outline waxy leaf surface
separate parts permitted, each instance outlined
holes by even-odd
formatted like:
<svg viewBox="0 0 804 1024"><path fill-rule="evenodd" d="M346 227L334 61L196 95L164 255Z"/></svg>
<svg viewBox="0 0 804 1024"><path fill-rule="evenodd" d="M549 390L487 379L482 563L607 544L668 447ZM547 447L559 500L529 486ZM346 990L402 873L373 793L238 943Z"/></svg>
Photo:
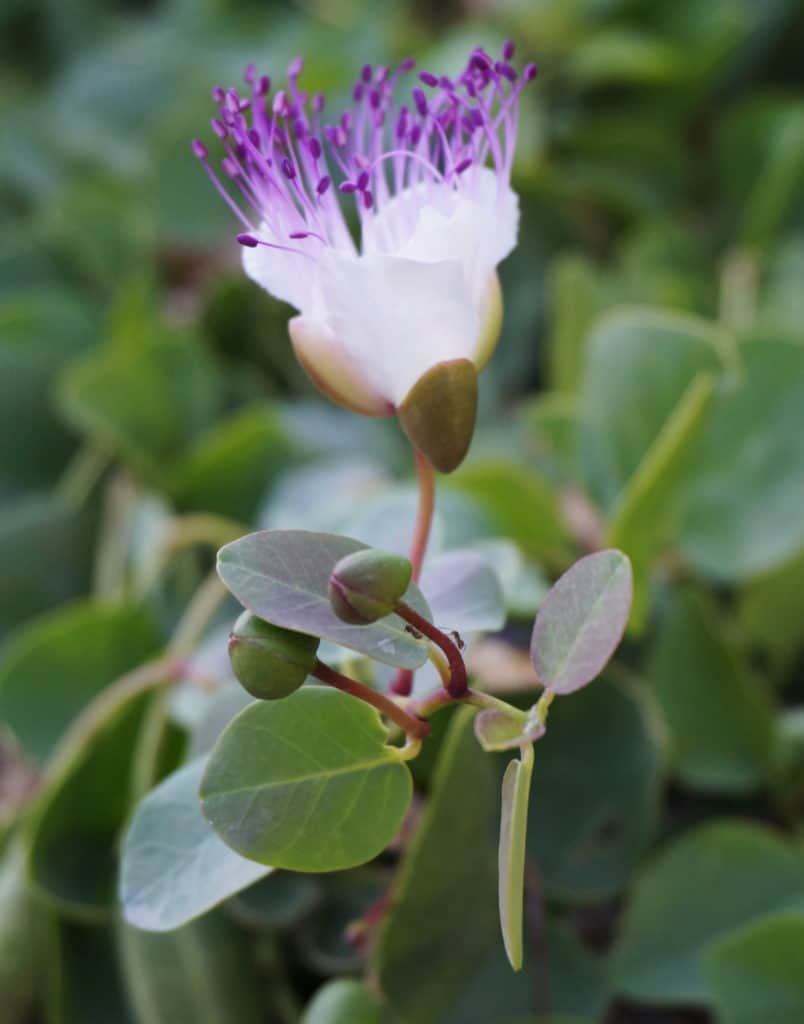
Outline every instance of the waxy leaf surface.
<svg viewBox="0 0 804 1024"><path fill-rule="evenodd" d="M398 750L386 744L387 735L377 712L362 701L333 689L307 684L290 697L276 702L259 702L248 707L231 722L214 749L200 787L204 814L227 844L245 856L264 864L300 871L330 871L355 866L372 859L390 842L400 825L411 797L412 782L409 770L400 759Z"/></svg>
<svg viewBox="0 0 804 1024"><path fill-rule="evenodd" d="M498 863L499 873L499 901L500 919L504 943L509 962L514 970L521 970L523 957L523 919L524 877L529 796L533 767L533 747L529 745L523 748L521 760L515 759L508 763L502 782L501 819Z"/></svg>
<svg viewBox="0 0 804 1024"><path fill-rule="evenodd" d="M570 693L584 686L602 671L620 641L628 619L632 596L632 575L629 559L616 549L594 553L579 560L558 580L545 599L536 618L531 643L531 657L538 676L546 688L557 694Z"/></svg>
<svg viewBox="0 0 804 1024"><path fill-rule="evenodd" d="M348 625L337 618L331 608L327 593L328 580L334 565L344 556L366 547L360 542L336 535L298 530L277 530L252 533L222 548L218 557L218 572L225 585L242 604L256 615L278 626L321 637L396 667L413 669L422 665L427 657L427 646L407 632L403 621L394 614L367 627ZM429 609L415 585L411 584L403 599L429 618Z"/></svg>

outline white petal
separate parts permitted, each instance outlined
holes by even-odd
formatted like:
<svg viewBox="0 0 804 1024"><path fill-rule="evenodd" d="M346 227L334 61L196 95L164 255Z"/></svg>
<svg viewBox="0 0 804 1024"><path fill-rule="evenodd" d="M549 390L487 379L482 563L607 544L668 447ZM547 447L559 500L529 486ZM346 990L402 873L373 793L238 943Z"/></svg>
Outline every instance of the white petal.
<svg viewBox="0 0 804 1024"><path fill-rule="evenodd" d="M423 262L389 256L366 256L356 259L331 252L325 261L321 282L327 322L350 358L355 361L372 387L397 406L417 380L436 363L457 358L472 358L479 330L479 319L462 265L458 261Z"/></svg>
<svg viewBox="0 0 804 1024"><path fill-rule="evenodd" d="M507 185L500 191L498 178L489 168L478 168L467 172L467 181L457 190L444 186L424 185L405 190L384 206L376 217L367 220L364 232L364 244L367 253L385 252L415 260L430 262L457 260L463 266L477 306L482 302L491 272L515 247L519 220L518 196Z"/></svg>
<svg viewBox="0 0 804 1024"><path fill-rule="evenodd" d="M321 244L314 239L290 241L285 237L279 243L289 247L298 248L300 252L291 252L262 245L252 248L244 246L242 259L246 274L273 296L294 306L297 310L312 314L320 307L319 288L319 264L315 258L321 254L311 247L309 255L305 255L305 248ZM276 241L267 223L261 223L258 236L266 242Z"/></svg>

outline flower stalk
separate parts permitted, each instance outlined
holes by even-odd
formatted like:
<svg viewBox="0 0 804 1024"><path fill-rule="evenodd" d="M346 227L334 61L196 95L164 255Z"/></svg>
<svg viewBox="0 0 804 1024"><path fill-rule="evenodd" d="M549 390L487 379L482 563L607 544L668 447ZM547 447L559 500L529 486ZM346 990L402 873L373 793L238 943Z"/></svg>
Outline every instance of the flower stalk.
<svg viewBox="0 0 804 1024"><path fill-rule="evenodd" d="M397 725L409 736L419 740L429 734L430 726L428 722L407 712L388 696L342 674L319 660L315 665L311 673L313 677L355 697L375 707L378 711Z"/></svg>

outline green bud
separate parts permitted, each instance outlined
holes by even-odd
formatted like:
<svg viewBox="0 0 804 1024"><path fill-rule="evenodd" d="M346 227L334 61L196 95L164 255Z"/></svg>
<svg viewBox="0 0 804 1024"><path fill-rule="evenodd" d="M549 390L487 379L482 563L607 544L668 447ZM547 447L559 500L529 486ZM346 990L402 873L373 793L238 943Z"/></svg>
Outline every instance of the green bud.
<svg viewBox="0 0 804 1024"><path fill-rule="evenodd" d="M228 651L234 674L246 691L256 698L264 700L279 699L288 696L300 687L315 665L319 639L272 625L245 611L238 619L229 637Z"/></svg>
<svg viewBox="0 0 804 1024"><path fill-rule="evenodd" d="M333 609L338 618L348 623L362 625L369 624L390 614L404 594L411 580L412 569L410 561L404 557L367 547L344 557L333 568L329 582L329 598Z"/></svg>
<svg viewBox="0 0 804 1024"><path fill-rule="evenodd" d="M468 450L474 431L478 399L477 374L474 364L469 359L457 359L436 364L421 377L411 389L397 410L399 421L411 441L430 461L437 470L443 473L450 473L460 465Z"/></svg>

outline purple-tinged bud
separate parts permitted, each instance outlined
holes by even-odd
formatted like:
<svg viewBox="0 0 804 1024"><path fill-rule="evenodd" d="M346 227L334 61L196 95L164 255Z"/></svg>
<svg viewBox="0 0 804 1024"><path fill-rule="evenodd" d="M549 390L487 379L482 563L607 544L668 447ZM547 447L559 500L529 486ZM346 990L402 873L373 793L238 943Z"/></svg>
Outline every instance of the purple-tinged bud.
<svg viewBox="0 0 804 1024"><path fill-rule="evenodd" d="M510 61L514 55L515 51L515 45L512 40L508 40L503 44L502 51L502 56L504 61Z"/></svg>
<svg viewBox="0 0 804 1024"><path fill-rule="evenodd" d="M503 62L495 62L495 71L501 76L511 82L515 82L517 78L517 74L514 68L508 64Z"/></svg>
<svg viewBox="0 0 804 1024"><path fill-rule="evenodd" d="M246 84L253 85L256 79L257 71L255 63L249 63L245 69L243 77Z"/></svg>
<svg viewBox="0 0 804 1024"><path fill-rule="evenodd" d="M292 162L288 157L284 157L281 162L281 168L282 172L287 179L292 180L296 177L296 170Z"/></svg>
<svg viewBox="0 0 804 1024"><path fill-rule="evenodd" d="M368 84L372 81L372 77L373 73L372 68L370 64L365 64L361 70L361 78L364 83Z"/></svg>
<svg viewBox="0 0 804 1024"><path fill-rule="evenodd" d="M282 699L299 689L315 666L320 639L271 625L246 611L238 618L229 637L228 650L233 672L244 689L257 699L266 700Z"/></svg>
<svg viewBox="0 0 804 1024"><path fill-rule="evenodd" d="M335 613L342 621L357 625L367 625L392 613L397 604L403 597L410 583L412 570L409 560L401 556L371 548L364 548L344 557L334 567L329 579L328 592L331 605Z"/></svg>
<svg viewBox="0 0 804 1024"><path fill-rule="evenodd" d="M426 116L428 112L428 107L427 100L424 93L421 89L415 88L412 93L413 98L417 109L422 118Z"/></svg>
<svg viewBox="0 0 804 1024"><path fill-rule="evenodd" d="M419 73L419 78L426 86L435 87L440 83L438 77L430 72L424 71Z"/></svg>
<svg viewBox="0 0 804 1024"><path fill-rule="evenodd" d="M259 244L259 240L252 235L246 233L242 233L237 235L236 239L239 244L245 247L252 248L256 248Z"/></svg>
<svg viewBox="0 0 804 1024"><path fill-rule="evenodd" d="M320 142L316 137L312 136L308 139L307 143L308 151L315 162L321 157L322 149Z"/></svg>
<svg viewBox="0 0 804 1024"><path fill-rule="evenodd" d="M536 78L538 74L538 67L536 64L530 63L523 69L523 78L525 82L529 82Z"/></svg>
<svg viewBox="0 0 804 1024"><path fill-rule="evenodd" d="M331 180L329 176L323 176L318 182L316 186L316 191L319 196L323 196L328 190L331 184Z"/></svg>
<svg viewBox="0 0 804 1024"><path fill-rule="evenodd" d="M193 154L200 160L204 161L208 159L208 151L206 146L200 139L193 139L191 145Z"/></svg>
<svg viewBox="0 0 804 1024"><path fill-rule="evenodd" d="M292 81L300 76L303 70L304 64L303 58L300 56L296 56L291 62L288 68L288 79Z"/></svg>
<svg viewBox="0 0 804 1024"><path fill-rule="evenodd" d="M259 79L256 85L255 90L256 95L261 96L265 96L269 93L271 85L271 78L267 75L263 75Z"/></svg>
<svg viewBox="0 0 804 1024"><path fill-rule="evenodd" d="M214 133L222 140L226 138L228 134L228 131L225 125L218 118L213 118L210 123Z"/></svg>

